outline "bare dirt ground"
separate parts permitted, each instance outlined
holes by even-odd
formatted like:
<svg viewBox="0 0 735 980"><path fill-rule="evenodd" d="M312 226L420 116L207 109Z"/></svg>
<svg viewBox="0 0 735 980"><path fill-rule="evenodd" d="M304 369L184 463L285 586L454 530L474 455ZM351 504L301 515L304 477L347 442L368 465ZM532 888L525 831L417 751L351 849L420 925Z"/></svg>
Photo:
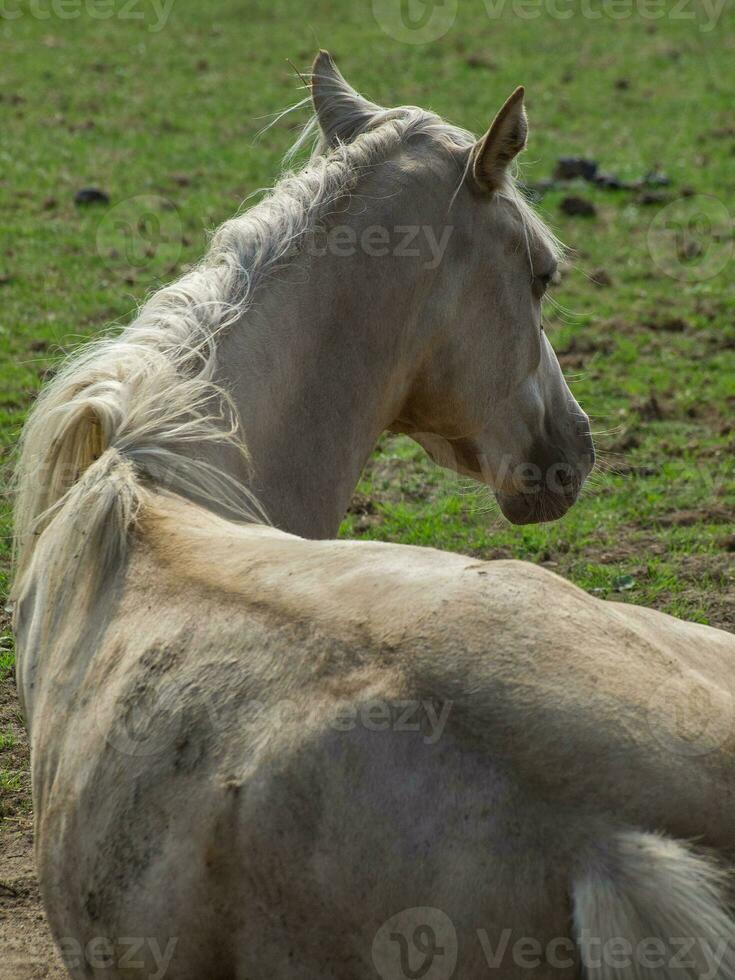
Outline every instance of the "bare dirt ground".
<svg viewBox="0 0 735 980"><path fill-rule="evenodd" d="M1 786L0 795L0 980L40 980L44 978L63 978L67 976L49 932L40 898L33 854L33 822L30 798L29 753L28 741L22 722L13 678L6 678L0 685L0 730L15 743L3 749L3 764L17 776L17 782Z"/></svg>

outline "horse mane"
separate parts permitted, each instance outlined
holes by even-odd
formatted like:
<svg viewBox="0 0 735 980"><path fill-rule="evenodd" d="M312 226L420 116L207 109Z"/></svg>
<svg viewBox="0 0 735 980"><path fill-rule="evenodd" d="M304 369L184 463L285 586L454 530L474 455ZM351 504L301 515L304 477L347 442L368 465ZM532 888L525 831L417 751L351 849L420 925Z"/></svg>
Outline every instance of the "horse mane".
<svg viewBox="0 0 735 980"><path fill-rule="evenodd" d="M39 395L21 435L16 473L15 537L16 582L28 564L39 536L53 520L83 521L89 529L109 520L113 499L103 490L115 459L119 487L125 485L127 505L115 520L117 547L100 551L118 554L134 521L143 483L206 503L238 521L266 521L266 516L246 486L195 455L192 446L215 442L229 445L247 464L247 450L235 409L226 393L215 382L218 336L245 316L257 290L274 272L289 263L300 240L337 201L352 193L366 173L418 136L448 150L469 149L475 137L428 111L412 106L377 110L349 143L332 142L313 116L284 158L284 171L275 186L257 203L219 226L202 261L184 276L153 294L122 333L97 339L72 354ZM511 181L503 194L518 210L526 234L551 236ZM87 500L97 499L97 512L80 518L81 480ZM299 170L288 169L309 141L313 144L305 165Z"/></svg>

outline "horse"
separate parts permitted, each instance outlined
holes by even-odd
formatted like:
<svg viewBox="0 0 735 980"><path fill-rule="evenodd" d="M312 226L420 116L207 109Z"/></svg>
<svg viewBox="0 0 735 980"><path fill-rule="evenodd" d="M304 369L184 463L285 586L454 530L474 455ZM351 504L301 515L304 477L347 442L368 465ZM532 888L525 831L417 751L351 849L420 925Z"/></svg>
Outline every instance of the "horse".
<svg viewBox="0 0 735 980"><path fill-rule="evenodd" d="M172 976L180 980L321 980L459 976L631 978L735 978L726 882L726 850L734 845L733 635L643 608L602 601L532 563L479 560L426 548L333 539L363 465L384 429L407 433L435 459L491 487L505 516L517 524L560 518L573 503L595 460L588 419L569 391L542 325L542 298L558 272L559 244L525 199L511 170L528 137L523 88L509 96L480 140L420 107L383 108L358 95L323 51L309 80L314 113L295 147L313 146L304 166L286 170L265 198L219 228L201 264L148 299L130 326L75 353L43 390L22 432L15 517L17 554L13 594L18 688L30 735L37 867L49 924L72 977Z"/></svg>

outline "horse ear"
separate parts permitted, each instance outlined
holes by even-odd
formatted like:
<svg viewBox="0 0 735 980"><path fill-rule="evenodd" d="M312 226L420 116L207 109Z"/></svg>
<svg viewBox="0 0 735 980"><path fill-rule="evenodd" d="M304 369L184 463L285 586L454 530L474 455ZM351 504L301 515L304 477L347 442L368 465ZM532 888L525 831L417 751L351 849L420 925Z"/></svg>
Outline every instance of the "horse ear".
<svg viewBox="0 0 735 980"><path fill-rule="evenodd" d="M328 143L349 142L367 124L379 107L360 96L345 80L328 52L321 49L314 62L311 74L311 95L315 111L322 131Z"/></svg>
<svg viewBox="0 0 735 980"><path fill-rule="evenodd" d="M528 124L524 104L524 88L519 86L507 100L497 114L488 131L475 145L472 170L475 180L480 187L489 191L495 191L502 183L506 172L513 159L525 148L528 134Z"/></svg>

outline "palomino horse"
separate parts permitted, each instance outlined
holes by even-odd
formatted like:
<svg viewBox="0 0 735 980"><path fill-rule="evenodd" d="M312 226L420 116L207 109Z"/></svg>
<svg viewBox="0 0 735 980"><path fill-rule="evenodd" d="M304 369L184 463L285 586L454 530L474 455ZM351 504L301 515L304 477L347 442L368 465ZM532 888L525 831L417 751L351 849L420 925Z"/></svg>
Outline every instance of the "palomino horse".
<svg viewBox="0 0 735 980"><path fill-rule="evenodd" d="M304 170L284 176L264 201L220 228L202 265L152 298L121 336L93 344L53 378L24 429L17 511L18 567L14 592L19 686L31 736L38 870L50 925L74 978L167 976L182 980L456 977L667 977L733 978L732 926L718 860L690 846L689 837L722 852L735 845L733 701L735 637L644 609L599 601L545 570L513 561L486 563L428 549L314 539L333 537L362 466L382 429L410 432L433 454L491 485L511 521L558 518L573 501L593 459L588 421L572 398L541 326L540 298L556 270L555 242L521 197L507 169L527 140L522 89L512 94L481 141L416 107L384 110L358 96L323 52L313 71L316 147ZM264 520L245 487L250 487L274 526Z"/></svg>

